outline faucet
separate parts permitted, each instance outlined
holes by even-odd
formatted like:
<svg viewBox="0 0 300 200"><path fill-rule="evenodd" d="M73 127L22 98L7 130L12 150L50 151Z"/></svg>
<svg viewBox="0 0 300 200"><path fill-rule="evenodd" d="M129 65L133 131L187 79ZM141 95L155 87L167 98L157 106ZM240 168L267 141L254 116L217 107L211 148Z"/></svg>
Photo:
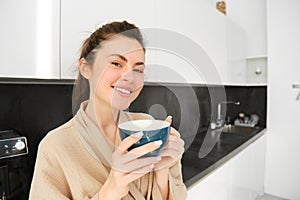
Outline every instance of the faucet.
<svg viewBox="0 0 300 200"><path fill-rule="evenodd" d="M225 101L218 103L218 109L216 125L218 128L223 126L224 123L221 117L221 114L222 104L229 104L240 105L240 102L238 101Z"/></svg>

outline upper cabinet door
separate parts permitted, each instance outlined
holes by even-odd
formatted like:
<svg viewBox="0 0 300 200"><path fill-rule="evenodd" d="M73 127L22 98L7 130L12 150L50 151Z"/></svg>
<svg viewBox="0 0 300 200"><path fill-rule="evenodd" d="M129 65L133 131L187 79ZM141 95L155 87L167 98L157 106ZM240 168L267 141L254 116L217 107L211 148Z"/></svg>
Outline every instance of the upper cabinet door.
<svg viewBox="0 0 300 200"><path fill-rule="evenodd" d="M152 28L154 25L154 1L148 1L132 0L128 1L120 0L109 1L89 0L85 1L61 0L61 68L62 78L67 79L74 79L77 74L77 68L80 51L81 46L83 42L91 33L102 25L109 22L116 21L127 20L128 22L136 24L140 28Z"/></svg>
<svg viewBox="0 0 300 200"><path fill-rule="evenodd" d="M227 10L227 18L231 19L236 23L240 25L244 30L246 35L246 54L247 58L265 57L267 54L267 37L266 4L266 0L246 0L242 1L230 0L226 0Z"/></svg>
<svg viewBox="0 0 300 200"><path fill-rule="evenodd" d="M211 5L204 1L195 0L191 0L188 2L180 0L166 0L162 1L156 0L156 23L158 28L167 29L175 32L173 39L171 36L168 38L170 43L174 43L174 49L167 49L157 53L158 55L157 62L165 67L159 69L165 71L158 74L159 79L173 82L182 82L182 80L189 83L217 84L221 82L227 82L227 60L226 17ZM174 39L176 34L180 34L182 35L181 39ZM177 76L170 77L169 74L177 74Z"/></svg>
<svg viewBox="0 0 300 200"><path fill-rule="evenodd" d="M60 71L59 66L59 0L45 0L41 1L31 0L24 1L20 0L1 0L0 5L0 22L1 26L0 37L0 54L2 59L0 69L0 77L29 78L59 78Z"/></svg>

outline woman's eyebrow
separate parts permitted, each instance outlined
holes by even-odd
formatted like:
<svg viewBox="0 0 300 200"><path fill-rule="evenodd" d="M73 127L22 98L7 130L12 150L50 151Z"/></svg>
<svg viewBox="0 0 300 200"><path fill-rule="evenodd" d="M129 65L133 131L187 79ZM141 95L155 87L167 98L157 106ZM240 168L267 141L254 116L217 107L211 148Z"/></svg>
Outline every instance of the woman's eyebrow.
<svg viewBox="0 0 300 200"><path fill-rule="evenodd" d="M138 62L134 64L136 65L134 66L141 65L145 65L144 62Z"/></svg>
<svg viewBox="0 0 300 200"><path fill-rule="evenodd" d="M112 54L110 55L109 56L109 57L112 56L118 57L119 58L126 62L128 62L128 60L123 56L119 54ZM144 65L144 62L138 62L136 63L134 64L136 65Z"/></svg>
<svg viewBox="0 0 300 200"><path fill-rule="evenodd" d="M124 61L127 62L129 61L123 56L119 54L112 54L108 56L113 56L118 57Z"/></svg>

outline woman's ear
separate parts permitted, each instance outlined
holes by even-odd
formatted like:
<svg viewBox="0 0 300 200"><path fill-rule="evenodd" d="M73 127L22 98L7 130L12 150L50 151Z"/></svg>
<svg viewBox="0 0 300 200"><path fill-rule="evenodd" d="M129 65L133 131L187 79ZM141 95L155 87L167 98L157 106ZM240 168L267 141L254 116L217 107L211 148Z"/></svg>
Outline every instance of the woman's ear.
<svg viewBox="0 0 300 200"><path fill-rule="evenodd" d="M92 75L92 68L90 64L84 59L86 58L81 58L79 62L79 66L78 67L79 71L83 77L87 78L85 79L90 79L90 78Z"/></svg>

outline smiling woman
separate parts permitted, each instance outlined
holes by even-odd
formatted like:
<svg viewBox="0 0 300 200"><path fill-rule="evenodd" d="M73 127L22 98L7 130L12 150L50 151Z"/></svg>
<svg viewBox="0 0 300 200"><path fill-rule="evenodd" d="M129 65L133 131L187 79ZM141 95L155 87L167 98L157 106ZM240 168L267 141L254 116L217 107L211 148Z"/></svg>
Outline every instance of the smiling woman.
<svg viewBox="0 0 300 200"><path fill-rule="evenodd" d="M86 73L92 74L92 70L98 71L93 73L95 79L93 85L91 85L91 89L94 90L100 79L100 74L109 76L112 75L115 79L123 73L126 73L126 67L129 65L127 57L133 59L137 59L135 64L131 66L143 73L144 68L144 56L145 52L142 35L134 25L127 23L120 23L115 22L103 26L90 35L91 36L84 41L82 48L79 62L79 68L80 72L78 75L76 86L74 90L73 113L75 114L79 107L82 101L89 99L90 95L90 86L87 77L83 76L90 76ZM107 51L97 51L101 48L104 48L107 47ZM139 78L143 86L143 77L141 74ZM99 52L101 53L96 59L96 57ZM92 69L93 66L97 66Z"/></svg>
<svg viewBox="0 0 300 200"><path fill-rule="evenodd" d="M138 132L121 141L119 133L118 124L125 121L145 119L154 119L150 115L142 113L132 113L123 111L138 97L144 85L145 51L142 35L136 26L127 22L122 22L114 22L102 26L88 37L83 44L78 66L79 74L74 90L73 108L74 116L70 121L50 132L40 143L30 194L30 199L108 199L113 200L117 199L136 200L164 200L168 199L181 200L186 198L186 188L182 180L181 165L180 161L184 150L184 143L177 131L172 128L166 145L157 157L141 157L159 148L162 143L161 139L132 149L129 148L143 137L143 132ZM170 117L165 120L171 123Z"/></svg>
<svg viewBox="0 0 300 200"><path fill-rule="evenodd" d="M103 41L100 49L108 49L105 51L98 51L92 65L84 58L80 59L79 69L83 77L89 80L91 92L90 101L93 100L93 95L95 95L96 102L93 105L101 110L102 104L107 104L118 110L123 110L127 108L133 100L135 100L143 87L144 79L143 70L144 72L144 51L140 43L136 40L124 36L118 35L109 40Z"/></svg>

